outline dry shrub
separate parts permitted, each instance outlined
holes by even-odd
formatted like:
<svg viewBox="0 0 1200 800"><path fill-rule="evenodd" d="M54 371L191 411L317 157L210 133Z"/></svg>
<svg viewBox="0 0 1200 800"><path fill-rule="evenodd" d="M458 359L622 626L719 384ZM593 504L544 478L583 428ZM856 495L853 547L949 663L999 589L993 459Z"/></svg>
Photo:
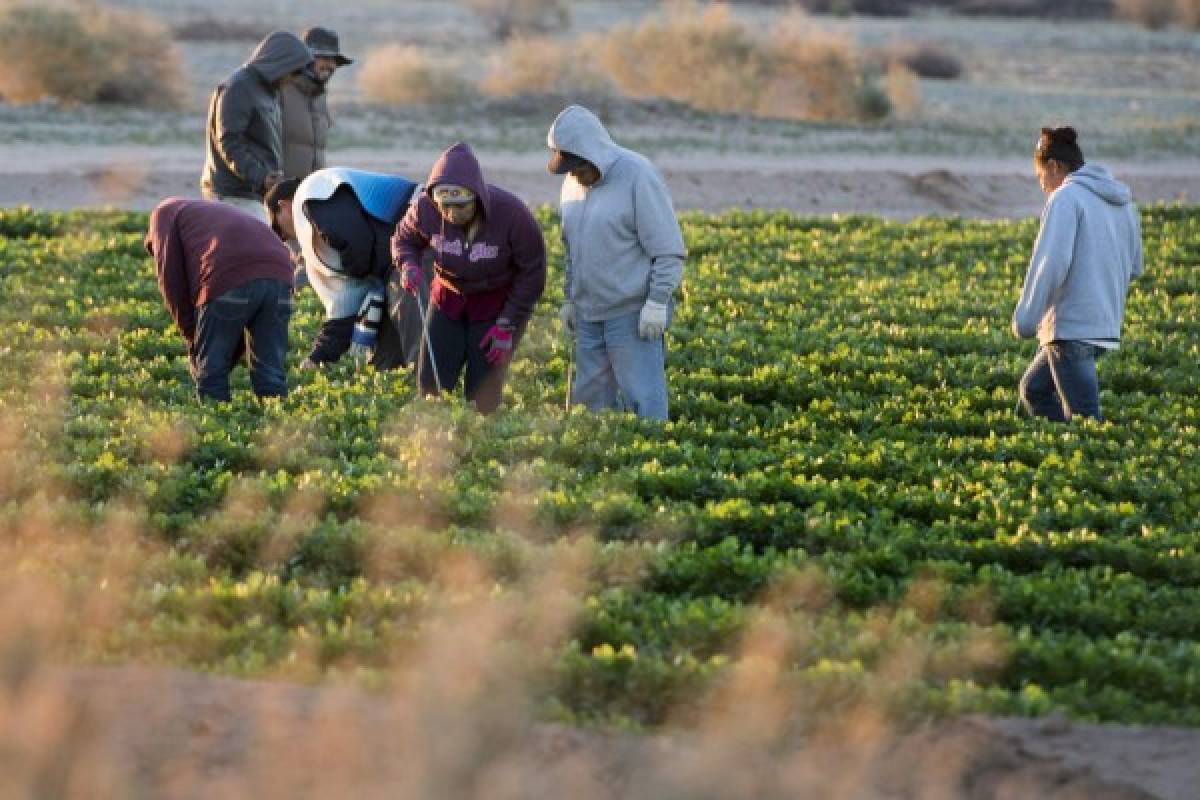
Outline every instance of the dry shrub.
<svg viewBox="0 0 1200 800"><path fill-rule="evenodd" d="M853 43L847 38L819 31L808 24L804 15L792 14L776 27L766 45L772 68L764 93L759 99L758 110L762 115L807 120L833 120L866 119L886 116L889 109L879 99L878 89L867 78L865 67Z"/></svg>
<svg viewBox="0 0 1200 800"><path fill-rule="evenodd" d="M542 34L565 30L570 22L570 11L565 0L462 0L464 5L476 13L491 35L502 40L534 34Z"/></svg>
<svg viewBox="0 0 1200 800"><path fill-rule="evenodd" d="M0 96L13 103L29 103L55 99L68 104L107 103L172 109L183 104L184 86L181 57L164 25L153 17L138 12L86 2L41 3L30 0L19 0L0 5L0 48L6 53L9 64L0 74Z"/></svg>
<svg viewBox="0 0 1200 800"><path fill-rule="evenodd" d="M892 113L899 118L908 119L913 117L920 108L920 91L918 77L913 71L903 64L898 62L893 62L888 67L882 82Z"/></svg>
<svg viewBox="0 0 1200 800"><path fill-rule="evenodd" d="M1133 21L1151 29L1161 29L1173 24L1191 28L1200 28L1200 0L1114 0L1114 11L1118 17Z"/></svg>
<svg viewBox="0 0 1200 800"><path fill-rule="evenodd" d="M1152 29L1159 29L1167 27L1174 20L1176 4L1175 0L1115 0L1114 6L1117 16L1133 21Z"/></svg>
<svg viewBox="0 0 1200 800"><path fill-rule="evenodd" d="M513 38L494 59L481 85L482 90L490 96L508 98L526 95L570 95L603 93L609 85L585 56L573 44L544 37L521 37Z"/></svg>
<svg viewBox="0 0 1200 800"><path fill-rule="evenodd" d="M757 109L759 93L770 71L769 60L760 43L745 26L733 19L728 7L722 4L711 5L701 13L693 3L675 3L660 16L650 17L637 24L620 24L609 33L592 40L589 47L601 65L625 94L641 98L668 98L705 110L751 113Z"/></svg>
<svg viewBox="0 0 1200 800"><path fill-rule="evenodd" d="M461 65L440 61L430 52L416 46L390 45L368 52L358 79L363 92L371 101L393 106L434 105L452 103L471 96L475 88L462 74Z"/></svg>
<svg viewBox="0 0 1200 800"><path fill-rule="evenodd" d="M192 18L172 26L172 33L175 39L180 41L213 42L247 41L256 43L262 40L272 31L268 28L252 23L223 19L209 15Z"/></svg>
<svg viewBox="0 0 1200 800"><path fill-rule="evenodd" d="M1195 29L1200 27L1200 0L1176 0L1176 22L1186 27Z"/></svg>
<svg viewBox="0 0 1200 800"><path fill-rule="evenodd" d="M727 5L717 3L701 10L691 2L671 4L661 16L649 18L636 25L620 25L609 34L591 39L585 47L624 93L635 97L672 99L702 110L740 113L779 118L811 120L859 119L877 116L877 107L863 101L868 85L864 66L851 40L825 33L808 25L804 15L790 15L766 37L759 36L733 17Z"/></svg>

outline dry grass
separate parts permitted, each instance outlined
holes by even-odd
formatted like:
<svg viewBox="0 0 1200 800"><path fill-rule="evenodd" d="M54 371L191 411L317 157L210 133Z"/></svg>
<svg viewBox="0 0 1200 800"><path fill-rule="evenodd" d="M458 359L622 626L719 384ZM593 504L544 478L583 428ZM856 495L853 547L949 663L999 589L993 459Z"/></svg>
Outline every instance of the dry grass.
<svg viewBox="0 0 1200 800"><path fill-rule="evenodd" d="M565 0L462 0L463 4L474 11L491 35L502 40L523 36L536 35L565 30L570 22L570 10Z"/></svg>
<svg viewBox="0 0 1200 800"><path fill-rule="evenodd" d="M512 39L494 58L481 84L482 91L491 97L510 98L531 95L549 95L572 96L582 94L593 96L611 89L611 82L601 75L590 61L581 55L572 43L544 37L520 37Z"/></svg>
<svg viewBox="0 0 1200 800"><path fill-rule="evenodd" d="M29 0L19 0L0 5L0 44L10 63L0 74L0 96L13 103L33 103L52 99L69 104L106 103L158 108L174 108L182 105L184 86L181 57L165 26L154 17L138 12L85 2L40 3Z"/></svg>
<svg viewBox="0 0 1200 800"><path fill-rule="evenodd" d="M611 33L588 40L584 47L627 96L670 99L704 110L803 120L847 120L877 117L878 107L864 101L869 80L862 60L851 40L816 30L803 15L789 15L764 38L734 18L726 4L713 4L701 10L693 3L675 3L662 14L633 25L618 26Z"/></svg>
<svg viewBox="0 0 1200 800"><path fill-rule="evenodd" d="M359 78L360 87L369 100L385 105L402 107L409 106L447 104L472 96L475 90L470 81L463 76L460 64L441 61L428 51L418 47L401 45L390 45L369 52L364 61Z"/></svg>

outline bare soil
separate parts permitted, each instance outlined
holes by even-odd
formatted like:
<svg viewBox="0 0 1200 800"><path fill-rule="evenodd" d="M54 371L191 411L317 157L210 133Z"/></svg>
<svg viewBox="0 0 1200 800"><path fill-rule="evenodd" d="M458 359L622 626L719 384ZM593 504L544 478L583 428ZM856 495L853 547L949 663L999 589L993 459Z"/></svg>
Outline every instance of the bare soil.
<svg viewBox="0 0 1200 800"><path fill-rule="evenodd" d="M414 725L410 708L357 690L218 678L179 671L124 667L50 670L39 675L35 692L41 723L29 735L44 744L59 736L52 758L27 760L3 780L11 789L21 784L55 789L53 796L196 797L385 797L656 798L675 797L993 800L1027 798L1063 800L1191 800L1200 781L1200 730L1074 724L1062 719L1034 720L963 718L896 735L860 724L772 750L739 747L727 738L682 733L641 736L521 722L465 724L446 709L442 726ZM24 709L10 701L14 721Z"/></svg>
<svg viewBox="0 0 1200 800"><path fill-rule="evenodd" d="M1019 218L1037 214L1043 202L1027 160L923 156L831 154L807 156L723 155L696 152L657 157L679 209L717 212L733 209L785 209L804 214L869 213L896 219L952 214L975 218ZM202 161L195 149L175 146L145 147L133 145L93 146L13 144L0 146L0 206L29 205L46 210L109 206L147 211L166 196L199 196L198 181ZM1139 202L1200 202L1200 165L1190 159L1111 164L1116 175L1131 185ZM546 172L543 153L484 152L479 153L489 180L514 191L531 205L556 204L559 181ZM341 165L399 173L421 181L438 155L433 151L345 149L336 154Z"/></svg>

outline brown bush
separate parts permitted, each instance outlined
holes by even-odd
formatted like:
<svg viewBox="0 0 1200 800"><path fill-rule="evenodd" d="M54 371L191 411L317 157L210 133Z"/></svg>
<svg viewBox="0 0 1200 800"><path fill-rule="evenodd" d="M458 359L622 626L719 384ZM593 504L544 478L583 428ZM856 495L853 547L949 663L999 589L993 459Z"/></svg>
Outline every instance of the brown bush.
<svg viewBox="0 0 1200 800"><path fill-rule="evenodd" d="M202 16L189 19L172 26L172 34L175 39L181 41L212 42L247 41L256 43L264 39L272 30L257 24L217 18L213 16Z"/></svg>
<svg viewBox="0 0 1200 800"><path fill-rule="evenodd" d="M803 17L791 16L777 27L765 45L773 67L766 88L758 103L758 112L763 115L806 120L844 120L868 118L885 115L886 111L865 103L866 77L853 43L847 38L816 31L807 25Z"/></svg>
<svg viewBox="0 0 1200 800"><path fill-rule="evenodd" d="M701 12L691 3L672 4L661 16L647 18L639 23L619 25L606 34L590 39L586 47L624 94L641 98L662 98L680 101L699 109L746 113L754 111L770 69L769 59L760 43L747 28L733 19L727 6L715 3Z"/></svg>
<svg viewBox="0 0 1200 800"><path fill-rule="evenodd" d="M913 118L920 106L920 91L918 77L912 70L902 63L893 61L888 67L882 79L882 87L888 99L891 112L896 116L903 119Z"/></svg>
<svg viewBox="0 0 1200 800"><path fill-rule="evenodd" d="M574 44L545 37L519 37L513 39L493 59L480 87L484 93L493 97L508 98L531 95L595 95L605 93L611 89L611 82L602 76L591 62Z"/></svg>
<svg viewBox="0 0 1200 800"><path fill-rule="evenodd" d="M565 30L570 22L570 10L565 0L461 0L463 4L475 12L492 36L504 40L519 36L542 34Z"/></svg>
<svg viewBox="0 0 1200 800"><path fill-rule="evenodd" d="M369 52L364 60L359 77L359 86L370 101L392 106L434 105L451 103L472 96L475 90L473 84L462 75L462 65L439 60L431 53L418 47L401 45L389 45Z"/></svg>
<svg viewBox="0 0 1200 800"><path fill-rule="evenodd" d="M1114 0L1114 11L1118 17L1132 21L1152 29L1161 29L1173 24L1191 28L1200 27L1200 0Z"/></svg>
<svg viewBox="0 0 1200 800"><path fill-rule="evenodd" d="M147 14L85 2L40 3L29 0L0 4L0 47L6 54L8 65L0 73L0 95L12 103L29 103L55 99L69 104L88 103L112 103L146 107L173 108L182 105L184 93L181 58L164 25Z"/></svg>
<svg viewBox="0 0 1200 800"><path fill-rule="evenodd" d="M1159 29L1164 28L1174 20L1176 0L1115 0L1114 6L1117 16L1133 21L1152 29Z"/></svg>
<svg viewBox="0 0 1200 800"><path fill-rule="evenodd" d="M764 39L733 18L727 6L717 3L701 11L692 3L672 4L663 15L632 25L617 26L610 34L592 38L585 47L625 95L671 99L699 109L781 118L811 120L860 119L878 115L877 106L863 103L867 75L852 41L813 29L802 15L790 15Z"/></svg>

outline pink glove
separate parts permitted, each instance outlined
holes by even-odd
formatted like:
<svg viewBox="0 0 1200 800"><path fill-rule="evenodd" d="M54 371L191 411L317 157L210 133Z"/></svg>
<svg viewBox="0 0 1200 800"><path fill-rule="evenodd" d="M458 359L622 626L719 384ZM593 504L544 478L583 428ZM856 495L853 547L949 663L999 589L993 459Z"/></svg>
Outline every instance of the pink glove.
<svg viewBox="0 0 1200 800"><path fill-rule="evenodd" d="M480 348L485 350L485 358L489 364L495 366L503 363L511 357L514 345L513 338L513 327L504 320L499 320L489 329L480 342Z"/></svg>
<svg viewBox="0 0 1200 800"><path fill-rule="evenodd" d="M404 290L414 296L418 295L424 283L424 279L423 272L420 265L416 263L408 263L403 266L403 272L401 283Z"/></svg>

